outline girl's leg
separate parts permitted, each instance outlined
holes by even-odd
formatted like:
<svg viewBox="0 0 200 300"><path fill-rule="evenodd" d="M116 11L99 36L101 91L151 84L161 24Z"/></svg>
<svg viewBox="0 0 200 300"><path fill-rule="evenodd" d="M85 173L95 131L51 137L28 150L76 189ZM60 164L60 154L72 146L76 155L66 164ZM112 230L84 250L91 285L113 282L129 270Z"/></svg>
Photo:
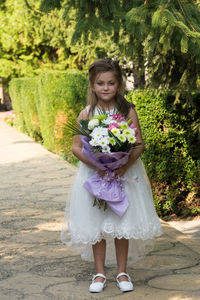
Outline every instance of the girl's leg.
<svg viewBox="0 0 200 300"><path fill-rule="evenodd" d="M95 264L96 270L96 274L99 273L101 273L105 275L104 265L105 265L106 246L106 241L104 239L92 246L93 248L93 252ZM101 277L97 277L95 280L95 282L102 282L105 280Z"/></svg>
<svg viewBox="0 0 200 300"><path fill-rule="evenodd" d="M115 238L116 257L117 261L117 265L118 269L117 270L117 274L122 273L120 272L124 272L126 273L127 260L128 254L129 240L124 238L120 239ZM119 281L128 281L128 279L125 275L119 277Z"/></svg>

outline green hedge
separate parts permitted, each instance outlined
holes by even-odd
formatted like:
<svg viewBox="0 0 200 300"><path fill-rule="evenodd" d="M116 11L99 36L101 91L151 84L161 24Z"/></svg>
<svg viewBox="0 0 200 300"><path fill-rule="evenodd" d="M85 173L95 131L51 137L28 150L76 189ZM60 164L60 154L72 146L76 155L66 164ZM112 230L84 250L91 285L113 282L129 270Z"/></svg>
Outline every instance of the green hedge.
<svg viewBox="0 0 200 300"><path fill-rule="evenodd" d="M197 133L192 130L193 125L199 120L200 112L198 101L200 94L193 94L191 104L184 105L188 100L187 95L181 95L176 104L174 104L175 96L172 92L160 92L160 95L154 91L134 91L128 95L128 100L134 103L139 117L146 149L142 155L147 171L152 183L156 207L160 216L165 216L170 214L183 215L199 214L200 196L199 188L200 176L200 141Z"/></svg>
<svg viewBox="0 0 200 300"><path fill-rule="evenodd" d="M85 75L75 71L69 72L53 71L51 72L42 72L37 78L23 78L11 80L9 89L14 109L16 113L17 117L16 127L20 130L28 134L37 140L41 140L46 148L51 151L59 154L70 162L77 162L77 159L72 155L71 151L72 137L66 129L64 125L67 121L75 122L77 118L78 114L85 105L86 94L88 83Z"/></svg>
<svg viewBox="0 0 200 300"><path fill-rule="evenodd" d="M37 141L43 140L42 139L40 128L40 122L39 124L38 114L35 102L35 95L37 87L37 78L22 78L18 79L13 79L10 84L10 89L9 89L12 101L13 107L16 113L16 125L18 129L26 133Z"/></svg>
<svg viewBox="0 0 200 300"><path fill-rule="evenodd" d="M21 92L22 88L21 88L24 81L23 77L22 79L14 79L10 81L9 88L9 93L12 100L12 105L15 112L15 125L18 129L19 131L26 132L25 120L24 119L23 107L21 99Z"/></svg>
<svg viewBox="0 0 200 300"><path fill-rule="evenodd" d="M72 137L63 125L68 121L75 122L79 113L83 108L85 106L86 94L88 83L86 77L78 73L54 72L49 72L47 73L41 73L38 79L38 97L36 97L36 102L42 135L45 147L51 151L58 153L71 162L77 161L76 160L71 152Z"/></svg>

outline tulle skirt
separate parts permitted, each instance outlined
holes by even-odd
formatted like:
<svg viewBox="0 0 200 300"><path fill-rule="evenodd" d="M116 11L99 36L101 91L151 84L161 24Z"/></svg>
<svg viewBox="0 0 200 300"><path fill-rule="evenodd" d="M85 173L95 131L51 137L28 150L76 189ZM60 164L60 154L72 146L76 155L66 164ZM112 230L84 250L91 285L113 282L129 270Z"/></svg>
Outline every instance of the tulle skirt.
<svg viewBox="0 0 200 300"><path fill-rule="evenodd" d="M92 245L104 239L106 240L106 264L111 264L115 262L115 255L114 238L122 238L129 239L129 252L128 257L129 261L135 262L152 250L154 238L160 236L162 233L160 221L155 210L153 200L151 188L144 166L140 158L128 169L125 176L128 180L124 182L124 189L129 201L129 207L121 218L108 207L104 212L103 208L99 209L97 205L93 207L94 198L83 186L84 182L96 172L84 164L80 162L77 173L71 191L70 196L67 200L61 237L62 242L68 247L73 247L76 252L81 254L82 258L89 261L93 261ZM137 177L138 181L131 180Z"/></svg>

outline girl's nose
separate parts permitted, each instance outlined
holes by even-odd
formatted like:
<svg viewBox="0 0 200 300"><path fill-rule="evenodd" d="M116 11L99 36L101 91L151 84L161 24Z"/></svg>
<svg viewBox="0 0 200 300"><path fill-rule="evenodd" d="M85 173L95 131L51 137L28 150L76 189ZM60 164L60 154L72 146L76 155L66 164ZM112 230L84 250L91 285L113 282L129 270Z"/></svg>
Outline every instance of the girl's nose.
<svg viewBox="0 0 200 300"><path fill-rule="evenodd" d="M108 89L108 85L106 83L104 86L104 90L107 90Z"/></svg>

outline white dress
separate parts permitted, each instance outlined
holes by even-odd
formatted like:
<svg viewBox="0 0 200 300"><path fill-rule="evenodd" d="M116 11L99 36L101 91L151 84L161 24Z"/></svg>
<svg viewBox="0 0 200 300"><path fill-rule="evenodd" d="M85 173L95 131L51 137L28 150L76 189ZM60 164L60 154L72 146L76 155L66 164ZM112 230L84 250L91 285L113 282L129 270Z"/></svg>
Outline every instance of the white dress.
<svg viewBox="0 0 200 300"><path fill-rule="evenodd" d="M129 207L121 218L108 207L105 211L95 206L93 207L94 198L83 186L84 182L96 172L81 161L70 193L70 210L69 207L69 199L67 202L64 217L63 227L61 233L61 240L68 247L73 247L76 252L81 254L81 257L86 260L93 261L92 245L106 238L106 264L114 263L116 261L115 256L115 249L113 240L115 237L119 239L124 238L129 239L129 252L128 257L129 261L135 262L149 252L152 248L154 238L160 236L162 233L160 221L155 210L153 200L151 188L144 166L140 158L135 162L123 176L129 179L138 178L137 182L124 181L124 189L129 201ZM96 109L94 114L98 114Z"/></svg>

